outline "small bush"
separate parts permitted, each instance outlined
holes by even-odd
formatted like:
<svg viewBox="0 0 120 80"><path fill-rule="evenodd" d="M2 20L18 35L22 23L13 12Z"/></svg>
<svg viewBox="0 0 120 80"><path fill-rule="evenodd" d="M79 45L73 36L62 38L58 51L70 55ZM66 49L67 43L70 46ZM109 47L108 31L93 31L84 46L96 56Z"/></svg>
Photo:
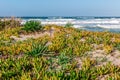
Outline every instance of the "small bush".
<svg viewBox="0 0 120 80"><path fill-rule="evenodd" d="M0 30L2 30L6 27L5 22L5 21L0 20Z"/></svg>
<svg viewBox="0 0 120 80"><path fill-rule="evenodd" d="M73 27L73 24L69 22L65 25L65 28Z"/></svg>
<svg viewBox="0 0 120 80"><path fill-rule="evenodd" d="M4 30L6 28L13 28L20 27L20 21L16 19L12 18L11 18L7 20L3 19L2 21L0 18L0 30Z"/></svg>
<svg viewBox="0 0 120 80"><path fill-rule="evenodd" d="M28 32L31 31L29 32L33 31L31 32L37 31L42 29L42 27L41 22L37 21L30 21L26 22L26 24L24 25L24 29L23 27L22 29Z"/></svg>

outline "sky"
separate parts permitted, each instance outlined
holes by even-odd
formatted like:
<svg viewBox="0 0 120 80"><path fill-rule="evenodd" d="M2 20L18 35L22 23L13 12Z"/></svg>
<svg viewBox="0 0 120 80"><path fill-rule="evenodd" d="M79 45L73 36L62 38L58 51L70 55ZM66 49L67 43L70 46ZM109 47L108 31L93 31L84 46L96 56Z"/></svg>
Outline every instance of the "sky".
<svg viewBox="0 0 120 80"><path fill-rule="evenodd" d="M0 0L0 16L120 16L120 0Z"/></svg>

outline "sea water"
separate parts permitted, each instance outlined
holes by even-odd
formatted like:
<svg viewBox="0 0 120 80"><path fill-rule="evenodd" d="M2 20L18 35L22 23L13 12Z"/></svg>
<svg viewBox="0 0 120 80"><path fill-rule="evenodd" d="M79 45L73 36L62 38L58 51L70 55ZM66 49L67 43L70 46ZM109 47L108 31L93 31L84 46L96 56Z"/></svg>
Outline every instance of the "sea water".
<svg viewBox="0 0 120 80"><path fill-rule="evenodd" d="M116 32L120 32L120 17L98 17L88 16L84 16L68 17L60 17L62 16L58 17L58 16L56 17L52 16L50 17L21 17L22 19L22 24L23 24L27 21L34 20L41 21L41 22L43 25L50 24L62 25L63 26L68 23L68 22L73 24L74 25L73 27L80 29L92 31L105 31Z"/></svg>

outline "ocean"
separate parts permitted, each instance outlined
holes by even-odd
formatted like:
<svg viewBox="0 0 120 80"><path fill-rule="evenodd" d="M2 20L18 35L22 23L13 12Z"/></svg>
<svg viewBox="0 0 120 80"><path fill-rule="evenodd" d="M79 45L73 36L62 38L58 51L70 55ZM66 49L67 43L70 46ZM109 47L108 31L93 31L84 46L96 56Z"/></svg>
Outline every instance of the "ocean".
<svg viewBox="0 0 120 80"><path fill-rule="evenodd" d="M94 31L105 31L116 32L120 32L120 17L99 17L87 16L83 16L67 17L63 17L59 16L55 17L56 16L53 16L49 17L19 17L22 19L22 23L23 25L26 21L33 20L42 21L40 22L44 25L49 24L64 25L63 26L67 23L69 22L73 24L74 25L73 27L85 30Z"/></svg>

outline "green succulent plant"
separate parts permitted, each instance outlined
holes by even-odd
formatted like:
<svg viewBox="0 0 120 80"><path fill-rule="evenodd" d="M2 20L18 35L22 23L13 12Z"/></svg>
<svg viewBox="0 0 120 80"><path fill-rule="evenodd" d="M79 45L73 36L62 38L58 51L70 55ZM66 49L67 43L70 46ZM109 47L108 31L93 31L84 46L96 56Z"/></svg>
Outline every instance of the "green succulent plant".
<svg viewBox="0 0 120 80"><path fill-rule="evenodd" d="M42 44L39 43L35 44L37 43L34 44L33 42L32 49L32 50L26 53L31 56L41 56L50 52L48 52L48 47Z"/></svg>

